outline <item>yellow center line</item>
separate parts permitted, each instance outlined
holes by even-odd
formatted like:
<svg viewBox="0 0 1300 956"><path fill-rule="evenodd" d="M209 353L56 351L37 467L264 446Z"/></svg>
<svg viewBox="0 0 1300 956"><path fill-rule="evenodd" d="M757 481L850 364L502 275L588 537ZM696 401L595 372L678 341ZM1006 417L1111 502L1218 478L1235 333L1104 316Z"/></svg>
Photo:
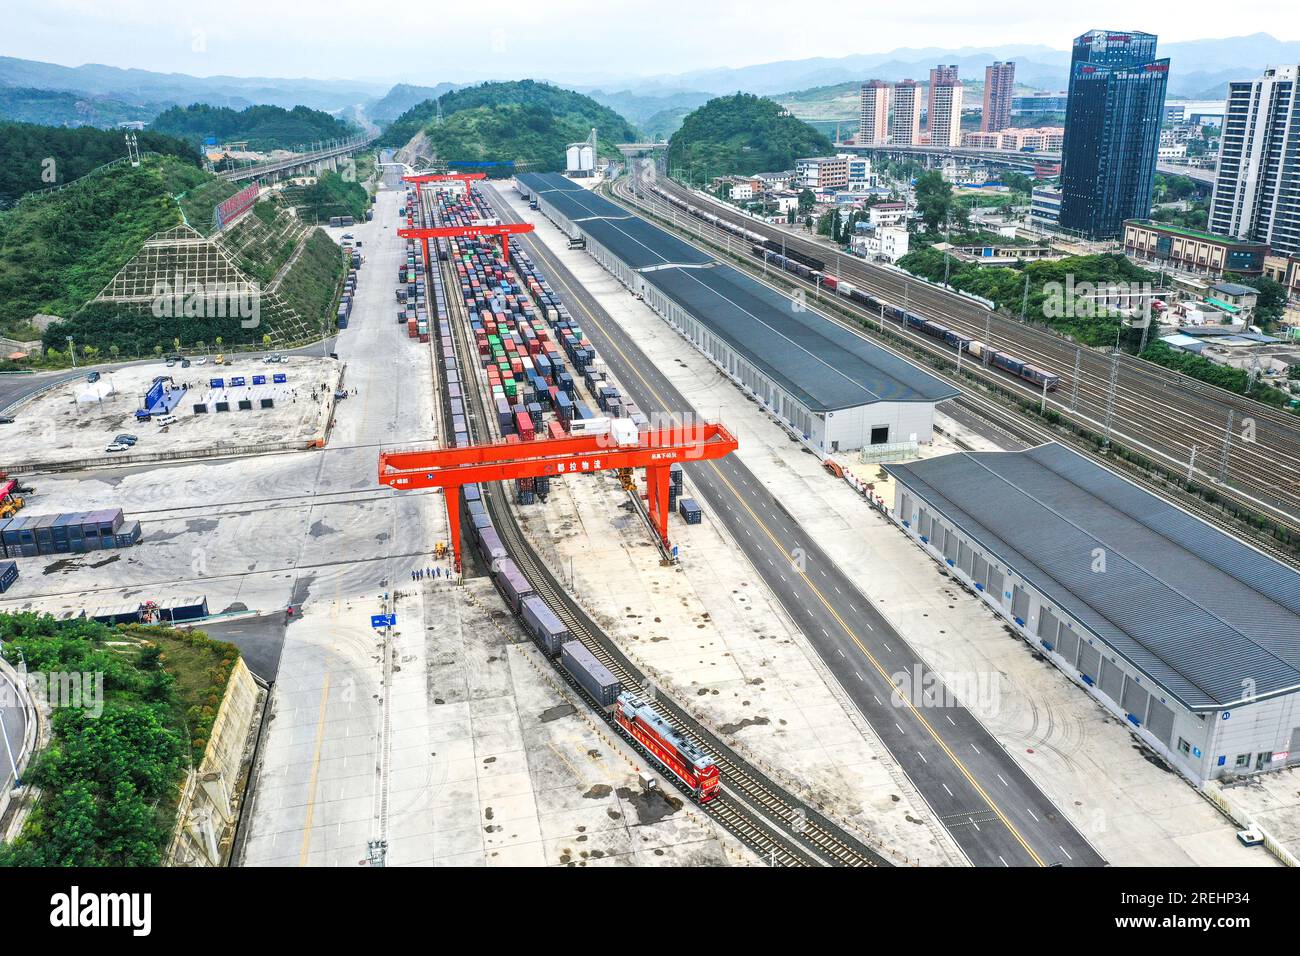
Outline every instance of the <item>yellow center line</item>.
<svg viewBox="0 0 1300 956"><path fill-rule="evenodd" d="M756 525L769 539L775 548L790 561L792 567L870 663L888 683L893 684L893 680L878 660L867 648L857 634L833 607L805 571L798 569L798 565L763 521L722 473L716 462L709 461L709 465L741 506L747 511ZM974 776L912 702L904 698L907 708L981 798L1038 866L1045 866L1044 862ZM636 365L605 330L603 325L586 306L563 277L557 273L553 278L569 292L572 302L604 333L610 345L622 358L627 368L666 411L670 405L641 374Z"/></svg>
<svg viewBox="0 0 1300 956"><path fill-rule="evenodd" d="M309 784L307 808L303 829L303 837L299 865L306 866L308 862L310 840L319 770L320 757L324 735L330 679L330 672L327 671L324 676L320 702L320 711L317 727L312 769Z"/></svg>

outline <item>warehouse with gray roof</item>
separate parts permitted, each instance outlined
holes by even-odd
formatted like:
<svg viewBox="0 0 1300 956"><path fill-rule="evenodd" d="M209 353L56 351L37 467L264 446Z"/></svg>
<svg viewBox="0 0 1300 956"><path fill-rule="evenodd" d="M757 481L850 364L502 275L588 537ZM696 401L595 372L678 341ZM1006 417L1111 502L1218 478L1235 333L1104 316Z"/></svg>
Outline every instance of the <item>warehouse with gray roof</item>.
<svg viewBox="0 0 1300 956"><path fill-rule="evenodd" d="M956 396L959 390L742 271L720 263L702 251L623 208L556 174L522 174L515 179L520 193L536 202L540 211L572 239L582 239L589 253L783 424L821 454L897 442L931 442L936 403Z"/></svg>
<svg viewBox="0 0 1300 956"><path fill-rule="evenodd" d="M1061 445L1051 443L1025 451L952 454L904 465L885 465L897 484L892 514L918 544L1012 624L1017 632L1192 781L1269 771L1300 763L1300 573Z"/></svg>

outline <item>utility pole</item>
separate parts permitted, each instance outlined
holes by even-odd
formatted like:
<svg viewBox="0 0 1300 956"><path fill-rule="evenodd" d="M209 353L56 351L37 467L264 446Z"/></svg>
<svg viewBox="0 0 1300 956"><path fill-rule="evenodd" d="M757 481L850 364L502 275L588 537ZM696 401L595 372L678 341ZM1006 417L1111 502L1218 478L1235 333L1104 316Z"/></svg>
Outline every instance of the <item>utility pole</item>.
<svg viewBox="0 0 1300 956"><path fill-rule="evenodd" d="M1120 354L1117 347L1112 354L1112 364L1109 382L1109 391L1104 424L1104 431L1102 449L1109 448L1113 412L1116 398Z"/></svg>
<svg viewBox="0 0 1300 956"><path fill-rule="evenodd" d="M1197 454L1197 447L1194 443L1191 448L1188 466L1187 481L1190 484L1193 480L1196 456Z"/></svg>
<svg viewBox="0 0 1300 956"><path fill-rule="evenodd" d="M1022 303L1020 313L1020 318L1021 324L1025 322L1027 307L1027 302L1029 287L1029 275L1026 270L1022 295Z"/></svg>
<svg viewBox="0 0 1300 956"><path fill-rule="evenodd" d="M1072 378L1072 387L1071 410L1077 412L1078 408L1078 404L1080 381L1081 353L1081 347L1077 347Z"/></svg>
<svg viewBox="0 0 1300 956"><path fill-rule="evenodd" d="M1235 409L1230 409L1225 431L1225 435L1222 455L1219 472L1219 484L1227 484L1229 459L1232 442L1232 437L1235 420Z"/></svg>

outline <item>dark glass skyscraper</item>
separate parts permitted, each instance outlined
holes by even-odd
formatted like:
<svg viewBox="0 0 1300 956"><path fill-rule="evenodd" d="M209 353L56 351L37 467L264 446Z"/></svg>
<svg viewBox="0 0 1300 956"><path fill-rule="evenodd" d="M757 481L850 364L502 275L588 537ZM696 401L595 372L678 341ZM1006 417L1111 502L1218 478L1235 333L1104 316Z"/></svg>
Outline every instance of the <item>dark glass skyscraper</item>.
<svg viewBox="0 0 1300 956"><path fill-rule="evenodd" d="M1150 211L1168 75L1169 59L1155 59L1156 35L1093 30L1074 40L1063 151L1060 227L1098 240L1121 235L1125 218L1146 218Z"/></svg>

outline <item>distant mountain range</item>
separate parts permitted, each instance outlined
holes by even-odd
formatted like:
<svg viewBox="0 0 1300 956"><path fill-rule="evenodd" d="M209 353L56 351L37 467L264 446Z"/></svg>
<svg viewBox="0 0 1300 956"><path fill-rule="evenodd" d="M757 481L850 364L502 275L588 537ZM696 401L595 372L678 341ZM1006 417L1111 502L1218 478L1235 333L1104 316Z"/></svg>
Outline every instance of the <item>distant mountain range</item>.
<svg viewBox="0 0 1300 956"><path fill-rule="evenodd" d="M305 106L337 114L362 106L373 121L386 124L419 103L465 86L447 81L432 86L369 80L213 76L203 77L91 64L73 67L0 56L0 90L8 90L7 101L0 97L0 115L44 115L49 123L109 125L123 117L146 118L169 106L202 103L239 109L252 105ZM984 67L995 60L1016 60L1018 85L1041 90L1062 90L1066 84L1070 52L1041 45L1010 45L973 48L903 48L883 53L779 61L736 68L719 68L645 77L590 77L587 85L556 83L587 95L633 122L665 135L684 114L716 96L742 91L797 102L802 92L868 80L926 79L932 65L956 63L964 80L982 80ZM1230 80L1257 76L1266 66L1300 62L1300 44L1259 33L1248 36L1160 44L1159 54L1171 58L1169 96L1198 99L1222 97ZM65 103L32 95L39 90L69 93ZM828 118L843 106L829 101L814 110ZM841 99L843 91L823 91Z"/></svg>
<svg viewBox="0 0 1300 956"><path fill-rule="evenodd" d="M288 108L298 105L334 112L356 103L372 100L387 93L390 84L359 81L220 76L198 77L175 73L160 73L137 69L124 69L94 64L70 67L10 57L0 57L0 86L6 86L68 91L89 95L108 96L125 103L140 105L152 104L187 105L196 102L239 108L257 104L276 105Z"/></svg>
<svg viewBox="0 0 1300 956"><path fill-rule="evenodd" d="M627 90L618 96L639 96L641 111L651 108L646 100L660 98L663 109L678 105L669 98L702 93L718 95L742 90L768 96L872 78L893 81L911 78L926 81L929 69L937 64L957 64L962 77L982 80L984 67L996 60L1015 60L1017 65L1016 78L1021 85L1048 91L1065 89L1070 55L1068 49L1055 49L1041 45L1009 45L977 48L903 48L884 53L780 61L737 68L720 68L623 80L603 87ZM1222 96L1230 80L1254 77L1267 66L1300 62L1300 42L1284 42L1262 32L1250 36L1159 44L1158 55L1171 58L1169 95L1194 98Z"/></svg>

